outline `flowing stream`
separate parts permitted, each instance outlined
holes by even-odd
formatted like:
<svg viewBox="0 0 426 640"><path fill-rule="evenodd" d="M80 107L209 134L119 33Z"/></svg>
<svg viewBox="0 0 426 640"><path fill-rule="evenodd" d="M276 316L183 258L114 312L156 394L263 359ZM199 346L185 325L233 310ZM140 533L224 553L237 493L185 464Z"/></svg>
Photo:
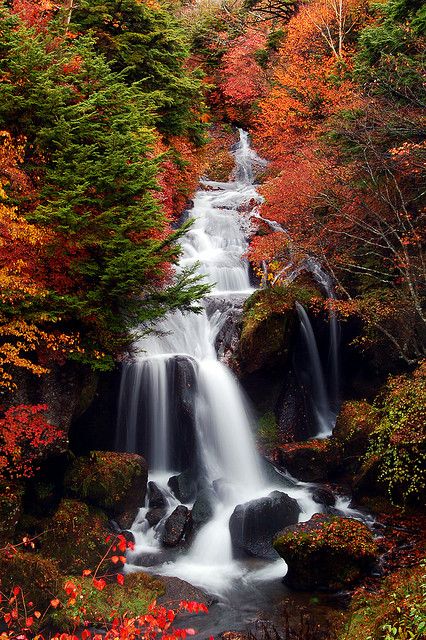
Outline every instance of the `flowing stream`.
<svg viewBox="0 0 426 640"><path fill-rule="evenodd" d="M255 591L253 610L258 606L261 591L266 594L271 584L282 593L280 581L287 569L283 560L238 559L234 557L228 521L236 506L267 495L277 489L296 499L301 510L299 520L306 520L322 508L311 499L311 485L297 482L273 469L267 469L257 453L252 435L254 422L250 409L238 383L228 368L217 359L215 341L226 320L253 290L250 284L248 265L243 256L247 246L246 234L252 210L261 200L254 184L256 169L264 163L251 148L247 134L240 130L240 142L234 148L235 170L233 179L226 183L204 180L196 194L191 212L194 223L182 241L182 266L198 263L198 270L214 285L211 295L205 300L201 314L175 312L157 325L158 333L139 340L136 358L124 366L120 393L118 447L125 450L141 452L148 458L151 480L155 481L167 503L166 514L156 526L150 527L146 517L148 505L142 507L131 529L135 537L135 550L129 554L127 570L146 570L158 574L179 577L216 595L235 612L236 608L247 609L248 593ZM196 475L198 484L209 492L212 502L212 516L196 534L189 548L183 551L165 550L160 541L165 520L179 503L167 485L169 477L189 467ZM220 618L224 629L230 628L230 618ZM304 310L300 307L302 325L308 330ZM341 511L347 509L347 502L341 502ZM320 403L325 399L319 396L316 402ZM313 362L318 355L312 352ZM325 383L321 392L325 397Z"/></svg>

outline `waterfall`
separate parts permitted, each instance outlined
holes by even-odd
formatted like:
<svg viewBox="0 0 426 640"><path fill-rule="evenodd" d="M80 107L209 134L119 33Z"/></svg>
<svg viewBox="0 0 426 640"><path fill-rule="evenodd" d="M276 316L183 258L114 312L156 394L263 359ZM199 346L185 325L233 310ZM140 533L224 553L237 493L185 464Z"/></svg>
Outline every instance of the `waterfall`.
<svg viewBox="0 0 426 640"><path fill-rule="evenodd" d="M248 135L240 130L240 142L234 147L235 171L230 182L202 180L190 213L195 222L181 241L182 252L181 265L193 265L213 286L212 293L203 301L201 314L173 312L157 323L156 332L142 337L135 344L136 357L123 366L119 403L117 449L141 453L148 458L151 480L155 481L165 500L165 513L159 523L151 527L147 519L148 503L142 506L131 529L135 539L135 550L128 552L126 572L141 570L181 578L218 595L224 601L231 592L242 602L253 595L254 586L276 580L278 584L285 570L283 560L234 559L229 524L230 517L237 505L265 496L277 489L296 499L301 510L299 520L308 520L320 507L313 500L309 486L273 471L266 472L256 450L252 433L254 421L244 395L230 370L219 361L215 345L227 320L240 310L245 299L251 292L247 261L243 257L247 248L246 231L261 199L254 183L256 171L265 164L250 147ZM207 491L212 498L210 519L197 531L189 549L176 553L161 546L161 533L166 519L179 503L168 487L168 479L177 472L190 469L200 491ZM306 311L299 305L298 310L314 370L314 402L322 422L321 435L330 432L326 388L313 332Z"/></svg>
<svg viewBox="0 0 426 640"><path fill-rule="evenodd" d="M311 366L312 389L314 410L319 430L317 437L326 437L331 435L335 420L335 415L330 406L319 353L313 329L308 315L303 306L296 302L296 308L300 319L302 332L309 356L309 363Z"/></svg>

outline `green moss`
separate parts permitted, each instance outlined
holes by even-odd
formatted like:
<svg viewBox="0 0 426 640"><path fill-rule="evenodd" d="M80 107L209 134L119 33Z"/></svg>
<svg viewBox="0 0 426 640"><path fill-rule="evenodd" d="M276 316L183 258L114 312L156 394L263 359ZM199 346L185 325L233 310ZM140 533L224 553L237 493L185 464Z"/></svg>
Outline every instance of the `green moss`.
<svg viewBox="0 0 426 640"><path fill-rule="evenodd" d="M341 450L346 461L350 462L351 466L355 468L361 466L362 458L368 449L370 436L377 426L379 419L377 409L365 401L350 401L343 404L340 410L333 433L333 438Z"/></svg>
<svg viewBox="0 0 426 640"><path fill-rule="evenodd" d="M108 582L103 590L94 589L91 578L70 578L82 597L78 598L75 605L58 609L51 614L51 622L61 630L70 630L74 628L76 618L87 621L94 625L98 622L108 621L117 615L122 616L127 613L132 617L146 614L150 603L151 603L164 593L163 583L145 573L133 573L125 577L124 585L120 585L116 582Z"/></svg>
<svg viewBox="0 0 426 640"><path fill-rule="evenodd" d="M63 572L79 575L85 569L91 569L95 568L107 549L105 539L108 534L106 515L101 511L77 500L63 499L49 524L49 529L43 540L42 552L44 556L55 559Z"/></svg>
<svg viewBox="0 0 426 640"><path fill-rule="evenodd" d="M76 458L67 472L65 479L65 488L73 495L101 508L116 514L131 508L136 508L143 503L146 488L147 474L147 468L144 459L135 454L98 451L92 451L89 456Z"/></svg>
<svg viewBox="0 0 426 640"><path fill-rule="evenodd" d="M321 548L327 548L334 551L343 552L349 551L351 555L359 558L374 557L378 551L372 535L367 526L357 520L335 516L326 517L317 513L309 522L303 523L294 529L290 528L275 539L273 544L275 549L279 552L294 554L304 557L310 552L319 550Z"/></svg>
<svg viewBox="0 0 426 640"><path fill-rule="evenodd" d="M6 548L0 551L0 564L1 590L3 594L8 594L14 586L20 586L25 596L27 602L33 601L38 609L43 612L48 606L52 597L59 593L62 586L63 580L59 570L58 563L51 559L43 557L39 553L16 551L10 554Z"/></svg>
<svg viewBox="0 0 426 640"><path fill-rule="evenodd" d="M258 436L266 445L271 446L275 445L278 441L279 437L279 433L277 421L275 415L272 411L269 411L263 414L259 420Z"/></svg>

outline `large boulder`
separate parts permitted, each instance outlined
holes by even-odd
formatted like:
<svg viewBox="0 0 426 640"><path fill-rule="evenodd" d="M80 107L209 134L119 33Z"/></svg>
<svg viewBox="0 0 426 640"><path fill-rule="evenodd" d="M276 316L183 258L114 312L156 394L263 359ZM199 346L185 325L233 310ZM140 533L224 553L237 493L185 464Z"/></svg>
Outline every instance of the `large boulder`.
<svg viewBox="0 0 426 640"><path fill-rule="evenodd" d="M136 454L98 451L93 451L87 456L79 457L74 460L67 472L65 478L65 490L70 495L85 501L104 510L122 526L126 528L131 525L139 507L144 504L148 473L146 461L142 456Z"/></svg>
<svg viewBox="0 0 426 640"><path fill-rule="evenodd" d="M183 505L179 505L166 520L162 534L162 538L161 539L164 546L169 547L174 547L184 540L186 536L191 532L192 524L191 513L187 507Z"/></svg>
<svg viewBox="0 0 426 640"><path fill-rule="evenodd" d="M276 559L276 554L272 546L272 541L277 532L286 526L297 522L300 511L297 501L281 491L274 491L266 497L254 500L236 507L230 519L229 526L234 550L238 553L263 558Z"/></svg>
<svg viewBox="0 0 426 640"><path fill-rule="evenodd" d="M285 577L285 583L292 588L299 590L323 590L332 591L341 589L352 585L371 570L377 555L377 547L370 529L362 522L349 518L316 514L307 522L287 527L276 536L273 545L275 549L288 565L288 571Z"/></svg>
<svg viewBox="0 0 426 640"><path fill-rule="evenodd" d="M324 481L333 477L339 469L340 461L339 451L334 442L328 439L318 439L305 442L285 444L275 449L273 455L278 466L283 468L296 478L303 481L312 482Z"/></svg>

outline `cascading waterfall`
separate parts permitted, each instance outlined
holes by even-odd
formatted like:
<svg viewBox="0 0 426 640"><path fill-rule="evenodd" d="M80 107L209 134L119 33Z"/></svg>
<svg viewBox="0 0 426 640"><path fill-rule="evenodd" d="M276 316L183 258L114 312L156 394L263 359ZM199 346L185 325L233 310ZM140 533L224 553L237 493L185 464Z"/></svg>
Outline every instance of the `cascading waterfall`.
<svg viewBox="0 0 426 640"><path fill-rule="evenodd" d="M245 232L250 226L250 216L261 199L254 184L255 169L264 163L250 147L248 135L240 130L240 140L234 149L236 167L233 180L228 182L202 181L200 190L195 194L192 215L195 222L182 240L182 266L197 264L197 270L213 284L212 293L205 299L201 314L174 312L157 324L157 333L141 338L137 343L137 357L124 365L120 393L117 447L125 450L140 452L148 458L151 480L155 481L167 502L166 514L156 526L150 527L146 517L148 506L142 507L132 527L136 549L128 555L127 571L146 570L159 574L180 577L219 595L229 594L236 581L238 586L232 593L240 595L241 587L281 578L285 571L283 560L249 562L233 558L229 521L236 505L267 496L274 488L283 491L297 500L301 511L300 520L307 520L320 508L312 499L309 486L277 473L273 480L264 471L252 437L253 417L237 382L229 370L218 359L214 343L229 313L233 313L253 290L250 285L248 266L243 256L247 247ZM195 471L199 487L206 487L214 495L211 518L197 533L188 551L177 554L163 549L159 539L164 521L179 503L166 484L171 475L188 467Z"/></svg>
<svg viewBox="0 0 426 640"><path fill-rule="evenodd" d="M300 319L302 332L309 356L311 367L310 371L312 379L313 402L315 415L318 424L319 430L317 437L326 437L330 435L334 426L336 416L333 412L330 406L319 353L313 329L308 315L303 306L296 302L296 308Z"/></svg>

